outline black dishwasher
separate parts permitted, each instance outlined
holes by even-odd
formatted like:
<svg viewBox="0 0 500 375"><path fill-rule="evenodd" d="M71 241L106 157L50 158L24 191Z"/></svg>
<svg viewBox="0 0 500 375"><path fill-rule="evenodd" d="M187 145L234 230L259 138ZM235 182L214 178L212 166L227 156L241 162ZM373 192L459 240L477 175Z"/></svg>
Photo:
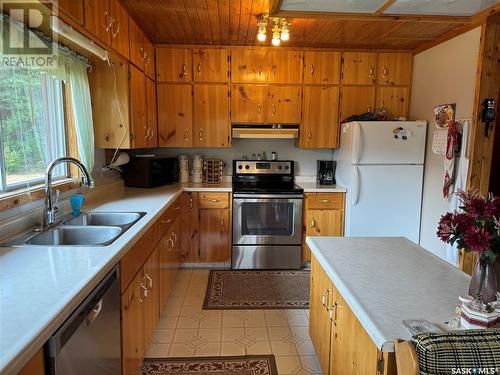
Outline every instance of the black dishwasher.
<svg viewBox="0 0 500 375"><path fill-rule="evenodd" d="M49 374L54 375L121 375L121 344L120 321L120 293L119 270L118 265L107 275L50 339L45 346L45 352L48 359Z"/></svg>

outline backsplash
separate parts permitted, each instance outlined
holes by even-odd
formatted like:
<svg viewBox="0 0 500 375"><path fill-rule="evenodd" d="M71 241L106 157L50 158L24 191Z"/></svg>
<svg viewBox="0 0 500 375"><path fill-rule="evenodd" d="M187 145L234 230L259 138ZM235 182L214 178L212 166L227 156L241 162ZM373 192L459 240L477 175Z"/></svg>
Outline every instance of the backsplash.
<svg viewBox="0 0 500 375"><path fill-rule="evenodd" d="M201 154L205 158L221 159L227 163L223 173L227 176L232 174L232 159L241 159L244 155L251 159L253 153L257 154L261 154L265 151L269 160L271 157L271 152L276 152L279 160L292 160L296 161L296 167L295 174L299 176L316 176L317 160L333 160L333 149L300 149L295 147L294 140L286 139L281 140L265 139L233 139L231 148L224 149L220 148L164 148L152 150L145 150L144 153L151 153L168 156L176 156L180 154Z"/></svg>

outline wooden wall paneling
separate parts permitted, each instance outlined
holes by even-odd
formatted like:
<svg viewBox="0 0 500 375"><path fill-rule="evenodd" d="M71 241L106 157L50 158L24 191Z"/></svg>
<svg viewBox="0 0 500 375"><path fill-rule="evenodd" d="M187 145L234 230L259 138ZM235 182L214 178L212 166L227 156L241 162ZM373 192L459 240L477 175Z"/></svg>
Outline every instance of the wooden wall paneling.
<svg viewBox="0 0 500 375"><path fill-rule="evenodd" d="M193 79L193 61L192 50L188 48L165 48L161 47L156 49L156 59L157 81L160 82L191 82Z"/></svg>
<svg viewBox="0 0 500 375"><path fill-rule="evenodd" d="M229 50L221 48L195 48L193 52L193 56L194 78L195 82L229 82Z"/></svg>
<svg viewBox="0 0 500 375"><path fill-rule="evenodd" d="M110 29L111 47L114 49L124 57L128 59L130 58L129 24L129 16L127 11L124 7L119 0L110 0L110 9L111 15L114 19Z"/></svg>
<svg viewBox="0 0 500 375"><path fill-rule="evenodd" d="M375 83L376 75L376 60L377 56L375 52L342 52L342 84L349 84L370 85Z"/></svg>
<svg viewBox="0 0 500 375"><path fill-rule="evenodd" d="M160 147L193 147L193 88L191 84L175 84L157 83L157 89L158 111L158 123L159 143Z"/></svg>
<svg viewBox="0 0 500 375"><path fill-rule="evenodd" d="M239 48L233 48L231 52L231 82L236 83L265 83L267 79L268 51L266 48L253 49Z"/></svg>
<svg viewBox="0 0 500 375"><path fill-rule="evenodd" d="M375 86L344 86L341 90L340 120L343 121L352 115L366 113L375 109L375 100L376 90Z"/></svg>
<svg viewBox="0 0 500 375"><path fill-rule="evenodd" d="M240 85L233 84L231 92L231 123L238 123L248 124L255 123L265 123L266 119L266 99L267 93L266 85L252 84L238 84Z"/></svg>
<svg viewBox="0 0 500 375"><path fill-rule="evenodd" d="M388 121L398 117L408 117L409 109L409 101L410 89L407 87L377 87L377 94L376 109L382 107L387 111L388 117Z"/></svg>
<svg viewBox="0 0 500 375"><path fill-rule="evenodd" d="M231 147L231 136L230 115L229 86L224 84L196 84L194 87L194 122L195 126L194 143L195 147Z"/></svg>
<svg viewBox="0 0 500 375"><path fill-rule="evenodd" d="M294 84L298 84L302 83L303 59L302 51L298 50L269 49L268 56L268 83Z"/></svg>
<svg viewBox="0 0 500 375"><path fill-rule="evenodd" d="M377 84L382 85L387 85L391 86L396 85L411 85L412 65L413 56L409 53L379 53L378 55Z"/></svg>
<svg viewBox="0 0 500 375"><path fill-rule="evenodd" d="M301 108L302 96L302 86L280 85L270 85L268 89L267 116L267 121L270 123L287 124L300 124L302 112Z"/></svg>
<svg viewBox="0 0 500 375"><path fill-rule="evenodd" d="M340 82L341 53L339 52L304 51L304 84L339 84Z"/></svg>

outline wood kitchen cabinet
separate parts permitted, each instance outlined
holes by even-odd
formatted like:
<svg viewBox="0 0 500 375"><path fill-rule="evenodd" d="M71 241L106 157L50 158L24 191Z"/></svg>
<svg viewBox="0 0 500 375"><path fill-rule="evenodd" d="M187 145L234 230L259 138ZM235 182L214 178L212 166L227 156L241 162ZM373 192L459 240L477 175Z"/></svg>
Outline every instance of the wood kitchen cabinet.
<svg viewBox="0 0 500 375"><path fill-rule="evenodd" d="M119 0L110 0L110 12L112 20L110 31L111 47L114 49L124 57L129 59L130 55L129 28L129 16L127 11L124 7Z"/></svg>
<svg viewBox="0 0 500 375"><path fill-rule="evenodd" d="M44 352L41 348L30 360L16 375L44 375L45 373Z"/></svg>
<svg viewBox="0 0 500 375"><path fill-rule="evenodd" d="M390 86L399 85L411 85L412 61L413 57L411 53L391 53L378 53L377 84Z"/></svg>
<svg viewBox="0 0 500 375"><path fill-rule="evenodd" d="M196 84L194 87L194 122L195 126L194 143L194 147L231 147L230 107L229 96L229 86L224 84Z"/></svg>
<svg viewBox="0 0 500 375"><path fill-rule="evenodd" d="M156 64L154 47L145 34L135 21L130 16L129 21L129 32L130 54L130 61L149 77L154 80L156 77L155 64Z"/></svg>
<svg viewBox="0 0 500 375"><path fill-rule="evenodd" d="M266 48L261 48L257 49L253 48L233 48L231 52L231 83L265 83L267 79L268 51Z"/></svg>
<svg viewBox="0 0 500 375"><path fill-rule="evenodd" d="M377 54L374 52L342 52L342 78L341 80L342 84L349 84L370 85L375 83L377 74L376 65Z"/></svg>
<svg viewBox="0 0 500 375"><path fill-rule="evenodd" d="M147 116L146 85L146 78L143 72L131 64L130 67L130 129L133 148L146 148L148 147L151 135L151 131L148 125Z"/></svg>
<svg viewBox="0 0 500 375"><path fill-rule="evenodd" d="M388 120L403 116L404 117L408 117L409 107L409 101L410 89L407 87L377 87L377 100L376 109L383 107L387 112Z"/></svg>
<svg viewBox="0 0 500 375"><path fill-rule="evenodd" d="M344 217L345 193L306 193L304 198L304 224L303 235L304 241L307 236L344 236ZM311 253L305 241L303 244L302 261L311 261Z"/></svg>
<svg viewBox="0 0 500 375"><path fill-rule="evenodd" d="M85 28L99 40L107 45L111 45L111 39L110 30L112 26L112 21L109 0L85 0L85 6L84 10L85 20Z"/></svg>
<svg viewBox="0 0 500 375"><path fill-rule="evenodd" d="M303 106L302 104L303 117L301 126L299 144L301 148L335 148L339 147L340 139L340 133L339 114L336 108L339 108L340 92L340 88L335 86L304 86L303 91Z"/></svg>
<svg viewBox="0 0 500 375"><path fill-rule="evenodd" d="M193 82L193 54L191 49L185 48L165 48L156 48L156 65L157 69L156 78L157 82Z"/></svg>
<svg viewBox="0 0 500 375"><path fill-rule="evenodd" d="M229 193L198 193L199 203L199 255L198 260L201 262L229 262L231 257L231 202Z"/></svg>
<svg viewBox="0 0 500 375"><path fill-rule="evenodd" d="M150 78L146 77L145 81L146 87L146 108L147 126L149 130L149 134L147 138L147 148L157 148L159 144L158 133L157 105L157 101L156 84Z"/></svg>
<svg viewBox="0 0 500 375"><path fill-rule="evenodd" d="M82 26L84 25L84 15L85 11L84 8L84 0L57 0L57 9L65 15L71 19L79 25Z"/></svg>
<svg viewBox="0 0 500 375"><path fill-rule="evenodd" d="M232 85L231 98L231 123L256 124L265 123L266 119L265 113L266 111L266 85L248 84L239 84L237 85Z"/></svg>
<svg viewBox="0 0 500 375"><path fill-rule="evenodd" d="M270 85L268 89L267 116L267 122L281 124L300 124L301 120L301 112L302 86L284 86Z"/></svg>
<svg viewBox="0 0 500 375"><path fill-rule="evenodd" d="M351 116L361 114L375 110L375 100L376 90L375 86L346 86L341 88L341 96L340 117L341 123Z"/></svg>
<svg viewBox="0 0 500 375"><path fill-rule="evenodd" d="M159 301L159 248L157 245L145 264L143 270L143 276L142 281L143 285L147 290L147 295L144 301L144 307L145 311L144 316L145 348L149 343L149 341L153 334L159 319L160 314Z"/></svg>
<svg viewBox="0 0 500 375"><path fill-rule="evenodd" d="M180 231L181 239L181 249L180 254L181 262L198 262L199 236L199 219L198 196L197 192L184 192L181 199L182 204L181 219L181 227Z"/></svg>
<svg viewBox="0 0 500 375"><path fill-rule="evenodd" d="M193 50L194 82L208 82L221 83L228 82L230 73L229 66L229 50L221 48L197 48Z"/></svg>
<svg viewBox="0 0 500 375"><path fill-rule="evenodd" d="M304 77L303 84L340 84L341 53L339 52L304 51Z"/></svg>
<svg viewBox="0 0 500 375"><path fill-rule="evenodd" d="M268 53L268 83L291 84L302 84L302 73L303 63L302 52L297 50L287 50L271 49Z"/></svg>
<svg viewBox="0 0 500 375"><path fill-rule="evenodd" d="M193 147L193 86L190 84L173 84L159 83L157 86L158 110L158 123L159 143L160 147Z"/></svg>

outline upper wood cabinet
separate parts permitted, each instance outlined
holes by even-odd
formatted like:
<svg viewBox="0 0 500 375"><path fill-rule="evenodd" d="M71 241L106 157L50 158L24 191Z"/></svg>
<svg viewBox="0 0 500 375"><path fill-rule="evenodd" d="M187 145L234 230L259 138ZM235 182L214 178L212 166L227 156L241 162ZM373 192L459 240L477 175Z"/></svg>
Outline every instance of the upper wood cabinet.
<svg viewBox="0 0 500 375"><path fill-rule="evenodd" d="M340 118L341 122L353 115L361 114L375 110L375 94L376 90L375 86L346 86L341 88L341 111Z"/></svg>
<svg viewBox="0 0 500 375"><path fill-rule="evenodd" d="M281 124L299 124L301 121L301 106L302 86L269 86L268 89L267 118L267 122Z"/></svg>
<svg viewBox="0 0 500 375"><path fill-rule="evenodd" d="M193 55L191 49L183 48L156 48L156 59L157 81L160 82L191 82L193 79Z"/></svg>
<svg viewBox="0 0 500 375"><path fill-rule="evenodd" d="M150 132L147 120L146 84L146 77L139 69L132 65L130 67L130 112L131 132L132 144L133 148L147 148L150 136Z"/></svg>
<svg viewBox="0 0 500 375"><path fill-rule="evenodd" d="M376 109L383 107L387 111L388 121L398 117L408 117L409 107L409 87L377 87L377 100Z"/></svg>
<svg viewBox="0 0 500 375"><path fill-rule="evenodd" d="M378 65L377 84L390 86L397 85L411 85L412 61L413 57L411 53L378 53Z"/></svg>
<svg viewBox="0 0 500 375"><path fill-rule="evenodd" d="M227 49L217 48L198 48L193 51L194 82L229 82L229 52Z"/></svg>
<svg viewBox="0 0 500 375"><path fill-rule="evenodd" d="M194 87L194 121L195 127L194 142L194 146L199 147L231 147L230 137L231 135L230 116L229 86L224 84L196 84Z"/></svg>
<svg viewBox="0 0 500 375"><path fill-rule="evenodd" d="M377 54L373 52L342 52L342 84L351 84L370 85L375 83L377 71L376 70L376 64Z"/></svg>
<svg viewBox="0 0 500 375"><path fill-rule="evenodd" d="M297 50L280 50L273 49L269 50L268 63L268 82L271 83L294 84L298 84L302 83L302 73L303 63L302 52Z"/></svg>
<svg viewBox="0 0 500 375"><path fill-rule="evenodd" d="M148 130L149 132L147 142L147 148L157 148L159 144L158 130L157 109L157 100L156 83L149 78L147 76L145 80L146 84L146 113Z"/></svg>
<svg viewBox="0 0 500 375"><path fill-rule="evenodd" d="M304 84L339 84L340 80L341 52L330 52L308 51L304 51Z"/></svg>
<svg viewBox="0 0 500 375"><path fill-rule="evenodd" d="M157 86L158 108L158 121L159 143L159 147L192 147L193 143L193 105L192 101L193 95L193 88L191 84L173 84L159 83Z"/></svg>
<svg viewBox="0 0 500 375"><path fill-rule="evenodd" d="M299 146L303 148L335 148L339 146L339 135L340 125L339 127L338 113L340 94L340 88L335 86L305 86L303 90L303 117L300 132Z"/></svg>
<svg viewBox="0 0 500 375"><path fill-rule="evenodd" d="M149 77L153 80L156 80L156 68L155 49L152 43L146 38L144 38L144 46L143 44L144 52L144 71L148 77Z"/></svg>
<svg viewBox="0 0 500 375"><path fill-rule="evenodd" d="M145 59L144 42L146 37L145 37L144 33L134 20L129 16L129 32L130 54L130 61L142 71L144 70Z"/></svg>
<svg viewBox="0 0 500 375"><path fill-rule="evenodd" d="M111 26L110 30L111 36L111 47L121 54L123 56L129 60L130 54L129 31L129 16L127 11L124 7L119 0L110 0Z"/></svg>
<svg viewBox="0 0 500 375"><path fill-rule="evenodd" d="M110 30L112 26L112 21L109 0L85 0L85 7L84 11L85 15L85 28L101 41L106 44L110 45L111 39Z"/></svg>
<svg viewBox="0 0 500 375"><path fill-rule="evenodd" d="M265 48L254 49L242 48L233 48L231 52L231 82L236 83L265 83L267 78L268 54L268 50Z"/></svg>
<svg viewBox="0 0 500 375"><path fill-rule="evenodd" d="M57 4L58 10L62 12L67 16L74 21L79 25L84 26L84 0L58 0Z"/></svg>
<svg viewBox="0 0 500 375"><path fill-rule="evenodd" d="M238 123L248 124L257 123L264 123L266 120L265 111L266 107L266 86L257 84L238 84L240 85L233 84L231 94L231 123Z"/></svg>
<svg viewBox="0 0 500 375"><path fill-rule="evenodd" d="M36 352L35 354L30 360L16 375L45 375L45 369L44 352L43 348Z"/></svg>

